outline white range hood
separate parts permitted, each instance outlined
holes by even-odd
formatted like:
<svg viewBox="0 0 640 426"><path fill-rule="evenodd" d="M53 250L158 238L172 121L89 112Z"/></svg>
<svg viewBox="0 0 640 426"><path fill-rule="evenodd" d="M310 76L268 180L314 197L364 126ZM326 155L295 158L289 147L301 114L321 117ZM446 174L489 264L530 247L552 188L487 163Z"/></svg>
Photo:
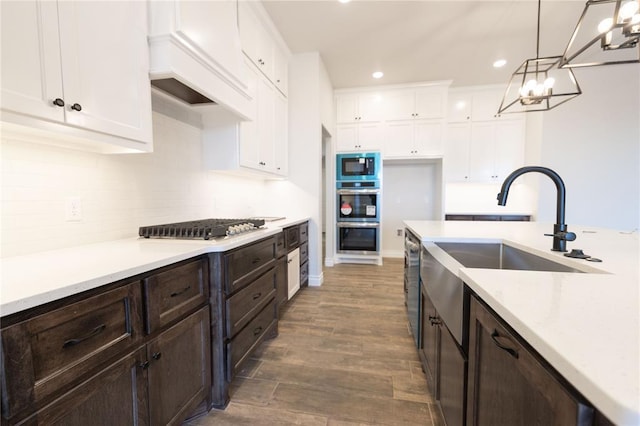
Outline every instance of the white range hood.
<svg viewBox="0 0 640 426"><path fill-rule="evenodd" d="M241 120L248 119L251 99L248 89L237 23L237 6L235 0L220 0L211 2L175 0L149 2L149 29L150 73L151 83L155 90L163 93L183 104L203 112L224 110Z"/></svg>

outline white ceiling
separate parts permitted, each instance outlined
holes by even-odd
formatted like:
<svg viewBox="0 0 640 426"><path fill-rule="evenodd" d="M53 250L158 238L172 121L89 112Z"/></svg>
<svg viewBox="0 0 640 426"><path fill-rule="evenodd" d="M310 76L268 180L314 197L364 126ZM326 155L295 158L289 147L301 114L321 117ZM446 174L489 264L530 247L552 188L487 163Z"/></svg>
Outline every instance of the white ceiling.
<svg viewBox="0 0 640 426"><path fill-rule="evenodd" d="M287 44L293 53L319 51L335 89L341 88L442 80L453 80L452 86L495 84L506 84L514 70L525 60L536 56L537 0L496 1L463 0L433 1L429 0L407 1L388 0L384 1L356 0L343 5L336 0L264 0L263 4ZM543 0L541 6L540 57L562 55L585 5L584 1ZM491 64L498 58L508 59L507 65L498 71ZM372 71L380 70L386 73L381 80L371 78Z"/></svg>

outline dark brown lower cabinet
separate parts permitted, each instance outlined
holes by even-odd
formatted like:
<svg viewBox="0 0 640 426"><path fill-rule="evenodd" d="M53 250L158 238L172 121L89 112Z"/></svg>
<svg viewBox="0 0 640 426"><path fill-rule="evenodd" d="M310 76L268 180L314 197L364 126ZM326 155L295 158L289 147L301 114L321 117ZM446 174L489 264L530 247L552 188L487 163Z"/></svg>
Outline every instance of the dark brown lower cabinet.
<svg viewBox="0 0 640 426"><path fill-rule="evenodd" d="M468 394L467 403L467 424L483 426L506 425L514 426L537 425L592 425L593 409L572 389L558 377L557 373L500 319L475 297L471 297L470 310Z"/></svg>
<svg viewBox="0 0 640 426"><path fill-rule="evenodd" d="M439 398L437 378L438 361L440 334L440 320L437 314L434 306L426 291L424 284L421 288L421 309L420 313L421 329L421 335L419 353L427 380L428 388L435 399Z"/></svg>
<svg viewBox="0 0 640 426"><path fill-rule="evenodd" d="M38 410L17 424L22 425L48 425L85 426L89 424L98 426L148 424L147 409L147 385L146 372L141 366L146 359L146 350L142 347L120 359L97 373L52 402Z"/></svg>
<svg viewBox="0 0 640 426"><path fill-rule="evenodd" d="M464 355L447 328L443 325L440 330L439 394L438 398L443 415L446 421L449 426L465 424L465 406L466 360Z"/></svg>
<svg viewBox="0 0 640 426"><path fill-rule="evenodd" d="M209 341L210 325L209 308L205 307L184 319L174 326L161 333L158 337L148 343L147 348L149 396L150 425L179 425L203 400L207 398L211 381L210 368L211 363Z"/></svg>

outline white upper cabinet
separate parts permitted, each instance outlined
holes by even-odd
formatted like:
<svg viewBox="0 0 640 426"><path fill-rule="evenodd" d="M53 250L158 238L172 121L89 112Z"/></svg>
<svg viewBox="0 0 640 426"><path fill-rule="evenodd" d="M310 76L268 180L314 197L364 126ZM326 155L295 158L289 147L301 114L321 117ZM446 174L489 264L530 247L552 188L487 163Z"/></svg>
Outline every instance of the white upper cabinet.
<svg viewBox="0 0 640 426"><path fill-rule="evenodd" d="M442 120L422 120L410 121L399 120L387 122L385 128L385 140L383 154L384 159L423 158L435 158L442 157L443 153L442 142L443 124Z"/></svg>
<svg viewBox="0 0 640 426"><path fill-rule="evenodd" d="M384 95L376 92L374 93L340 94L336 96L336 101L337 123L377 122L384 119L385 110L384 106L385 102Z"/></svg>
<svg viewBox="0 0 640 426"><path fill-rule="evenodd" d="M470 182L501 182L512 171L523 165L524 161L525 131L525 120L520 118L489 121L482 121L470 123L455 123L447 125L447 134L445 144L445 173L447 181Z"/></svg>
<svg viewBox="0 0 640 426"><path fill-rule="evenodd" d="M358 151L377 151L381 150L384 142L383 135L384 126L378 122L363 122L365 123L344 124L338 125L336 129L336 139L337 141L336 150L341 152Z"/></svg>
<svg viewBox="0 0 640 426"><path fill-rule="evenodd" d="M253 99L249 111L250 120L222 125L218 123L205 123L203 131L204 151L204 166L209 169L226 171L265 178L286 177L288 173L288 101L255 65L247 59L246 64L248 79L248 90Z"/></svg>
<svg viewBox="0 0 640 426"><path fill-rule="evenodd" d="M259 18L261 5L254 2L240 1L238 4L238 11L239 17L238 22L242 49L245 54L267 78L270 81L286 96L288 88L288 53L280 44L276 39L279 36L274 35L275 30L269 28L272 26L265 22L266 18Z"/></svg>
<svg viewBox="0 0 640 426"><path fill-rule="evenodd" d="M447 86L435 86L415 89L407 89L392 91L385 96L385 120L392 120L438 119L444 117L447 97Z"/></svg>
<svg viewBox="0 0 640 426"><path fill-rule="evenodd" d="M448 95L447 118L448 122L484 121L500 119L505 116L498 114L498 112L504 91L504 89L497 87L491 87L484 86L476 88L458 88L450 90ZM521 114L517 114L511 117L516 117Z"/></svg>
<svg viewBox="0 0 640 426"><path fill-rule="evenodd" d="M148 74L148 51L146 37L147 12L145 2L116 2L26 1L2 3L2 122L10 123L10 131L18 130L23 136L98 152L152 151L151 101Z"/></svg>

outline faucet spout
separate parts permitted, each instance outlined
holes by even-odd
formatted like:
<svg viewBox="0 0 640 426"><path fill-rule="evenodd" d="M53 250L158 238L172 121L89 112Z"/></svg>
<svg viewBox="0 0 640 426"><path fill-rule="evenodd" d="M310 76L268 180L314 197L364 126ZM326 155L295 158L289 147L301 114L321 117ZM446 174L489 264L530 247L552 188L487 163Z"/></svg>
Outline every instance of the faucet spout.
<svg viewBox="0 0 640 426"><path fill-rule="evenodd" d="M565 223L565 212L566 190L564 183L560 176L554 171L546 167L534 166L525 166L514 171L506 177L502 185L501 190L497 197L498 204L505 207L510 187L516 178L526 173L535 172L543 174L549 177L554 183L557 190L556 213L556 222L554 226L553 234L544 234L549 236L553 236L553 245L552 250L566 252L566 241L571 241L575 240L576 236L573 232L567 232L567 226Z"/></svg>

